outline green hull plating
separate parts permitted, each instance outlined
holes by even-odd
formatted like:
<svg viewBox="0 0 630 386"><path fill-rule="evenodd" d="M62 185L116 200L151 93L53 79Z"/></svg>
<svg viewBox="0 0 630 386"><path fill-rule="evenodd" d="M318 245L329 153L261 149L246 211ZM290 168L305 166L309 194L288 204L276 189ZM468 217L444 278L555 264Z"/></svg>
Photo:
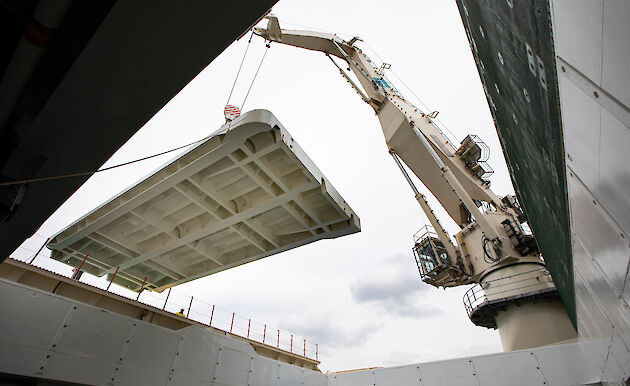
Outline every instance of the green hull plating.
<svg viewBox="0 0 630 386"><path fill-rule="evenodd" d="M563 140L550 10L548 1L538 0L525 2L509 1L472 1L456 0L485 91L515 190L565 306L573 323L577 329L568 203Z"/></svg>

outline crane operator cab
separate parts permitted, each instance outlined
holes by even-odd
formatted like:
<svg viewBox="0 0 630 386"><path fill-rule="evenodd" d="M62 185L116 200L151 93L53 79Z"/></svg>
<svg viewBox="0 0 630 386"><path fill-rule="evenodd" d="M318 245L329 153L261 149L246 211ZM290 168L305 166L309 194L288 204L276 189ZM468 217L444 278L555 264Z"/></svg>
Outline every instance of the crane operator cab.
<svg viewBox="0 0 630 386"><path fill-rule="evenodd" d="M422 280L426 283L433 285L444 285L448 286L447 282L451 281L453 275L460 276L457 271L451 264L447 250L435 231L431 226L426 225L414 235L414 245L413 250L418 269Z"/></svg>

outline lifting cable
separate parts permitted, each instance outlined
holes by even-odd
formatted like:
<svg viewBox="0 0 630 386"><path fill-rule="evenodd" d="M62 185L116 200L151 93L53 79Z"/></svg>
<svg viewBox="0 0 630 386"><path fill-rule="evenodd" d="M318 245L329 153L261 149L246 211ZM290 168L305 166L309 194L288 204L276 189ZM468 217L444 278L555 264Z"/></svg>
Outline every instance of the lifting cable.
<svg viewBox="0 0 630 386"><path fill-rule="evenodd" d="M200 143L212 137L211 135L198 140L172 149L119 164L91 171L80 172L61 175L44 177L0 182L0 187L7 186L21 185L27 183L48 181L89 175L117 168L160 156L169 153ZM267 43L265 52L258 66L257 70L251 83L242 105L243 107L251 90L265 58L270 47L270 43ZM253 30L240 65L233 85L228 98L228 104L237 81L253 36Z"/></svg>
<svg viewBox="0 0 630 386"><path fill-rule="evenodd" d="M241 111L243 111L243 108L252 88L258 74L265 58L269 50L270 46L270 42L267 42L265 51L263 55L256 71L256 72L245 97L242 105L241 106Z"/></svg>
<svg viewBox="0 0 630 386"><path fill-rule="evenodd" d="M230 100L236 85L246 57L250 46L251 46L251 42L254 35L254 31L252 30L244 53L241 61L233 84L231 89L227 100L226 105L229 105ZM242 111L245 104L252 89L254 83L260 70L264 60L270 47L270 42L267 42L265 51L261 59L257 69L253 78L251 82L247 92L240 109Z"/></svg>
<svg viewBox="0 0 630 386"><path fill-rule="evenodd" d="M432 111L416 94L403 80L395 71L392 67L390 71L401 83L416 99L416 101L420 103L426 110L428 112ZM440 119L436 117L435 120L441 124L442 128L446 130L452 137L455 141L462 142L458 138ZM380 63L385 63L383 59L379 55L367 42L364 42L372 53L382 62ZM450 143L452 140L447 137Z"/></svg>
<svg viewBox="0 0 630 386"><path fill-rule="evenodd" d="M117 168L153 158L182 149L187 147L204 141L212 137L214 135L210 135L198 140L178 147L155 154L147 156L137 159L125 162L93 171L80 172L62 175L27 179L21 180L8 181L0 182L0 187L6 186L19 185L29 183L55 180L74 177L90 175L101 172Z"/></svg>
<svg viewBox="0 0 630 386"><path fill-rule="evenodd" d="M239 67L232 87L227 100L226 105L228 105L233 92L235 87L240 73L245 59L253 37L254 33L253 29L250 36L243 56Z"/></svg>

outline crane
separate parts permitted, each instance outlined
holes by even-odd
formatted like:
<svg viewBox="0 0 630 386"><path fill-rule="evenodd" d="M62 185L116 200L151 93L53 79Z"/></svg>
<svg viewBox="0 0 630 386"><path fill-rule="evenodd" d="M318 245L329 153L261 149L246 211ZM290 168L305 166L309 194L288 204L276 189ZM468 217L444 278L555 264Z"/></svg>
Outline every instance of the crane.
<svg viewBox="0 0 630 386"><path fill-rule="evenodd" d="M269 14L266 28L254 28L254 33L269 42L279 43L324 53L365 103L372 107L378 118L390 153L406 179L431 225L424 233L415 235L413 251L422 281L432 286L445 288L471 284L477 284L465 294L464 302L470 318L477 325L498 329L505 350L525 348L571 339L575 336L575 331L558 297L557 292L536 244L534 237L523 229L526 218L515 197L511 195L500 198L491 190L487 176L493 172L486 163L489 149L476 135L468 135L457 148L434 122L438 112L423 112L406 99L384 75L389 66L385 62L379 67L355 44L362 39L355 37L346 41L334 34L323 32L281 29L277 17ZM415 186L402 163L426 186L461 230L451 238L431 208L427 199ZM358 84L343 68L353 72ZM343 67L338 64L338 59L346 63ZM545 329L550 323L557 327Z"/></svg>

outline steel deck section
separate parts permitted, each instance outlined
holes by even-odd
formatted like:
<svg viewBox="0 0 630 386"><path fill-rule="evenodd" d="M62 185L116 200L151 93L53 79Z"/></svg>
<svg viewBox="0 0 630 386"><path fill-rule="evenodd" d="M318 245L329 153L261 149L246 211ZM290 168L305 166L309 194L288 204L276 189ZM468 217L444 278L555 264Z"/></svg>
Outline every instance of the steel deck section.
<svg viewBox="0 0 630 386"><path fill-rule="evenodd" d="M254 110L225 125L208 139L77 221L55 236L49 244L53 258L78 267L86 253L90 255L81 269L97 276L116 274L113 282L135 290L139 289L146 277L146 287L157 291L256 260L321 239L338 237L360 231L360 222L356 215L272 114L264 110Z"/></svg>

